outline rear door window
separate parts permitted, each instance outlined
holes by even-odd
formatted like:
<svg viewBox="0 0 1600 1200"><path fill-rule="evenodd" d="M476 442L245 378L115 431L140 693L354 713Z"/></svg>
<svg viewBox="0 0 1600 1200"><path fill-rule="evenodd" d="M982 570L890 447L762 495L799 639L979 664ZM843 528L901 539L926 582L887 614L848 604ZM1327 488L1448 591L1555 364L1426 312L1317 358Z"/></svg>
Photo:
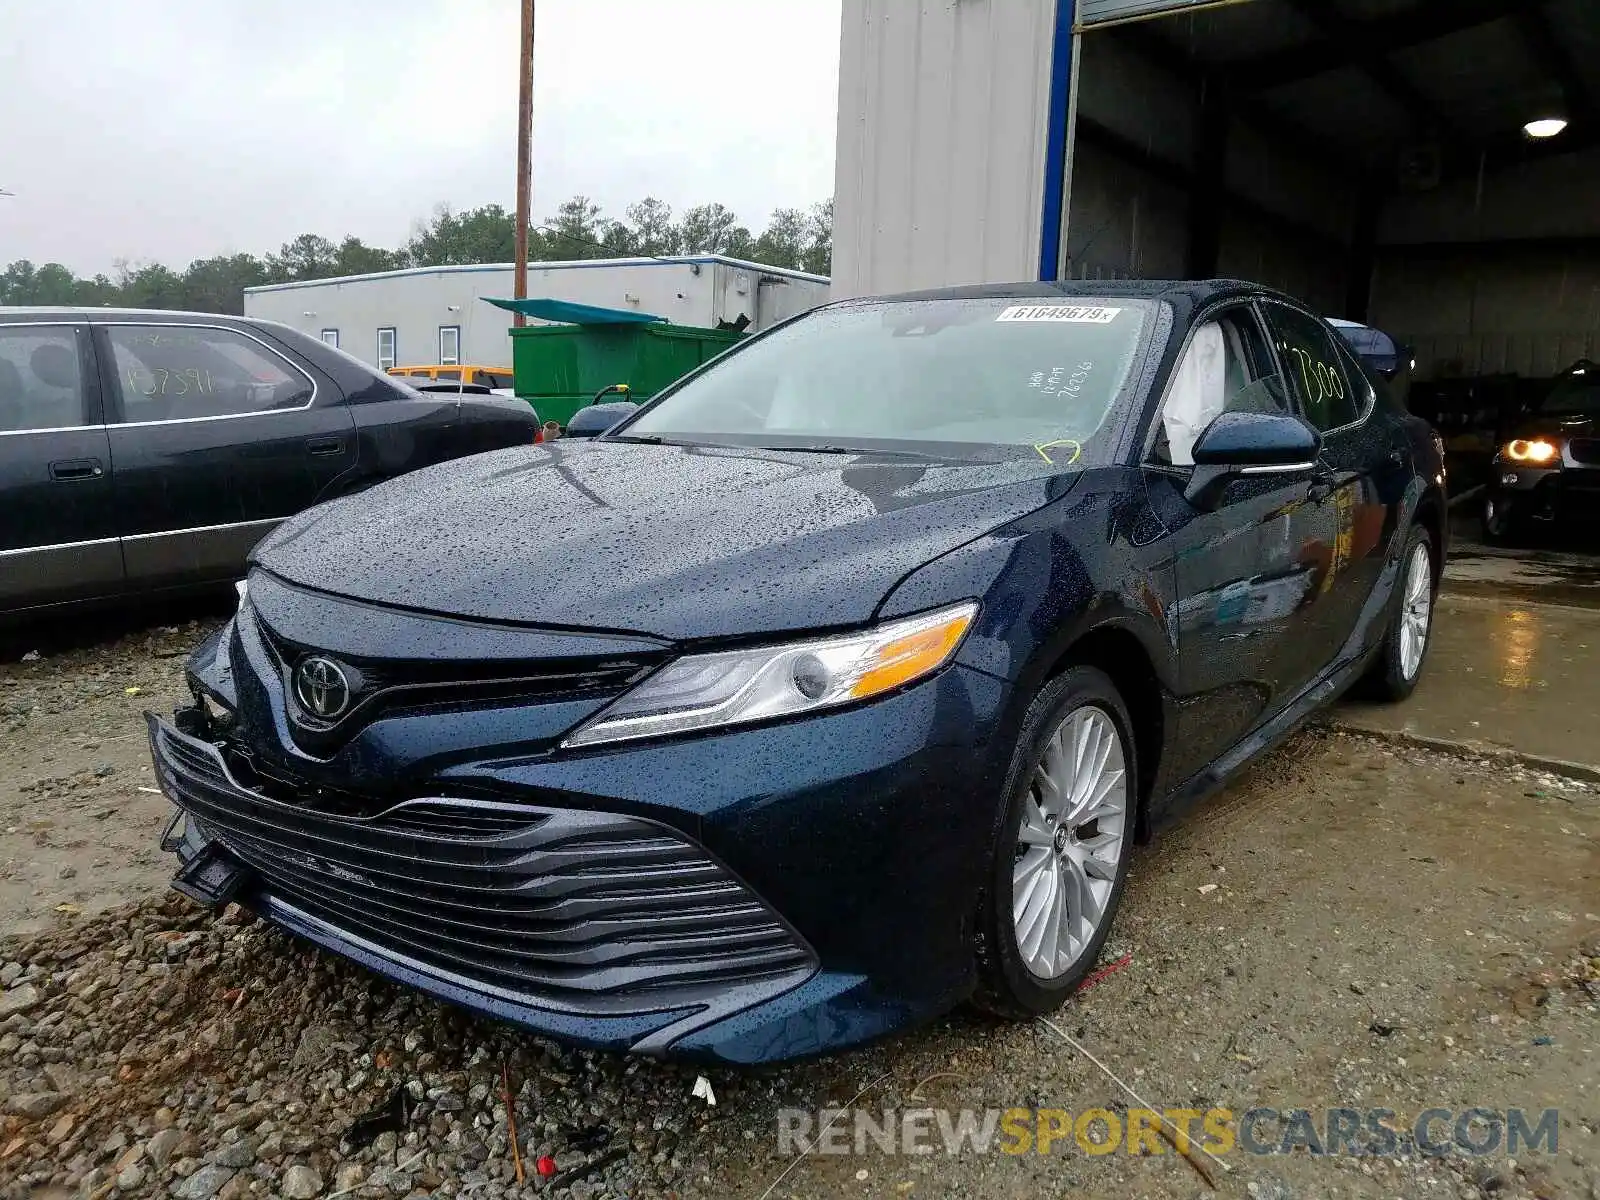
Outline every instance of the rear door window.
<svg viewBox="0 0 1600 1200"><path fill-rule="evenodd" d="M1343 355L1335 343L1332 330L1321 321L1280 303L1267 303L1262 306L1276 343L1283 371L1307 421L1323 433L1352 424L1359 419L1366 397L1357 395L1345 372Z"/></svg>
<svg viewBox="0 0 1600 1200"><path fill-rule="evenodd" d="M83 427L87 422L78 335L72 326L0 326L0 433Z"/></svg>
<svg viewBox="0 0 1600 1200"><path fill-rule="evenodd" d="M238 331L219 327L108 325L107 329L123 422L136 423L234 416L302 408L310 404L316 387L305 373L266 345Z"/></svg>

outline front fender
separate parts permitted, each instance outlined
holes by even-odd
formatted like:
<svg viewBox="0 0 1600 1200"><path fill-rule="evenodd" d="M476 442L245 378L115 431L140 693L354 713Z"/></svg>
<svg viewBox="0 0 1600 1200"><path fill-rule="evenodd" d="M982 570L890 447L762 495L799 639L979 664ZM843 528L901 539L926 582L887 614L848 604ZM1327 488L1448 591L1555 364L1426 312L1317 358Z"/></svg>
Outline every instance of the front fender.
<svg viewBox="0 0 1600 1200"><path fill-rule="evenodd" d="M1010 684L1004 718L998 723L996 737L1014 738L1029 704L1046 681L1085 639L1096 639L1095 661L1116 673L1123 657L1131 675L1154 679L1159 696L1145 698L1161 706L1164 728L1177 678L1176 628L1168 616L1175 607L1175 578L1161 542L1148 538L1142 490L1112 488L1070 496L948 553L910 574L892 591L879 610L881 618L897 617L972 597L982 601L978 617L955 661Z"/></svg>

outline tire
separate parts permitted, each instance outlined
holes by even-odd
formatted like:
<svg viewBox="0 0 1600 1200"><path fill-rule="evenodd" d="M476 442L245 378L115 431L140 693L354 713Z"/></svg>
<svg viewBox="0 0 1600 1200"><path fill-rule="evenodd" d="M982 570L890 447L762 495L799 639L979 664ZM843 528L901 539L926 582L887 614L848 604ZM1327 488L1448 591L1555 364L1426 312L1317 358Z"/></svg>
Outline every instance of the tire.
<svg viewBox="0 0 1600 1200"><path fill-rule="evenodd" d="M1430 645L1437 587L1434 575L1431 537L1421 525L1414 525L1409 533L1402 556L1392 616L1370 676L1377 699L1392 702L1402 701L1411 695L1422 673Z"/></svg>
<svg viewBox="0 0 1600 1200"><path fill-rule="evenodd" d="M1498 547L1513 547L1523 540L1524 532L1520 523L1510 517L1503 502L1490 495L1485 501L1482 519L1482 533L1485 544Z"/></svg>
<svg viewBox="0 0 1600 1200"><path fill-rule="evenodd" d="M1126 706L1110 678L1096 668L1070 667L1045 685L1025 714L1007 775L1004 805L993 842L986 887L980 899L976 940L979 983L974 1003L1007 1018L1026 1019L1059 1009L1093 967L1112 925L1122 895L1136 827L1138 788L1137 758ZM1097 788L1094 775L1084 771L1069 781L1068 796L1052 805L1040 774L1048 775L1057 733L1068 751L1104 749L1104 768ZM1099 816L1069 829L1049 815L1054 806L1058 818L1108 788ZM1090 922L1081 899L1086 887L1099 917ZM1056 758L1056 776L1065 773L1066 757ZM1047 941L1053 924L1056 939L1053 958ZM1114 779L1117 755L1123 763L1120 779ZM1067 900L1079 896L1075 911Z"/></svg>

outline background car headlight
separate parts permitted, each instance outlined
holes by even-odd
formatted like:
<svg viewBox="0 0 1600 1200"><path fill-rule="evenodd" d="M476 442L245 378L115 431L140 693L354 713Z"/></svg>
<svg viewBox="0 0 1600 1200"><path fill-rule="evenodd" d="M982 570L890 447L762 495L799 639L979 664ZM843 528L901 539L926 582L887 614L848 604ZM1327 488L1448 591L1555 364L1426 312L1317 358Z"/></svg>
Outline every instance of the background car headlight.
<svg viewBox="0 0 1600 1200"><path fill-rule="evenodd" d="M977 613L977 602L967 602L914 617L890 621L860 633L744 650L685 656L663 667L570 734L561 744L567 748L681 733L804 713L858 701L893 690L939 669L951 658Z"/></svg>
<svg viewBox="0 0 1600 1200"><path fill-rule="evenodd" d="M1530 440L1518 439L1510 442L1505 448L1505 456L1513 461L1539 464L1548 463L1557 457L1559 452L1557 446L1545 439L1536 439Z"/></svg>

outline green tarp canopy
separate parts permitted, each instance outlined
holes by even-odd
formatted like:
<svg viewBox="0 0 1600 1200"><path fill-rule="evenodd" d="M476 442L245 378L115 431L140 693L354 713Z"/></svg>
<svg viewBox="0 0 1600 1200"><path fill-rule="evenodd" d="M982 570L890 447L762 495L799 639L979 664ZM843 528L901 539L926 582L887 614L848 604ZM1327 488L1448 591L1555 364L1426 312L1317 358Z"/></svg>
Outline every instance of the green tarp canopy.
<svg viewBox="0 0 1600 1200"><path fill-rule="evenodd" d="M484 298L489 303L506 310L539 320L582 325L632 324L666 322L666 317L626 310L619 310L559 300L534 298L520 300Z"/></svg>

